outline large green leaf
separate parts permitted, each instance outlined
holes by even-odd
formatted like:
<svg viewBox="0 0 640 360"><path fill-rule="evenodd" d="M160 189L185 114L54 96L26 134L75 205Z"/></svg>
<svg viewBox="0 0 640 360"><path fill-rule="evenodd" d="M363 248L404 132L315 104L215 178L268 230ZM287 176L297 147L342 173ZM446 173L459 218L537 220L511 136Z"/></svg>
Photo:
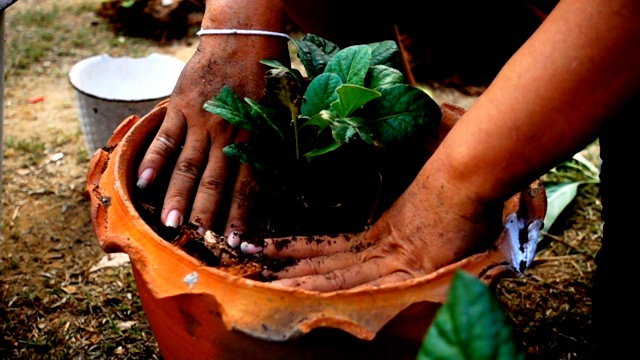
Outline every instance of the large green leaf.
<svg viewBox="0 0 640 360"><path fill-rule="evenodd" d="M551 185L545 187L547 198L547 210L544 222L543 232L548 232L548 231L561 213L574 199L576 197L578 188L580 185L586 183L583 181L576 181L578 182L573 182Z"/></svg>
<svg viewBox="0 0 640 360"><path fill-rule="evenodd" d="M372 55L372 49L366 45L355 45L346 48L340 51L330 60L323 73L333 73L339 75L343 83L350 84L359 85L363 86L365 78L371 63Z"/></svg>
<svg viewBox="0 0 640 360"><path fill-rule="evenodd" d="M499 304L490 290L479 279L459 270L454 276L446 303L439 309L434 320L427 333L417 358L419 360L507 360L524 359L523 354L516 348L511 328Z"/></svg>
<svg viewBox="0 0 640 360"><path fill-rule="evenodd" d="M387 86L404 83L404 77L402 73L398 70L387 66L381 65L375 65L370 68L365 79L365 86L372 89L376 89Z"/></svg>
<svg viewBox="0 0 640 360"><path fill-rule="evenodd" d="M338 100L331 103L331 108L335 110L341 118L345 118L351 115L356 110L362 107L368 102L381 96L380 92L361 86L348 84L344 84L335 89L338 96Z"/></svg>
<svg viewBox="0 0 640 360"><path fill-rule="evenodd" d="M436 102L423 91L409 85L399 84L378 89L382 96L372 101L365 107L368 114L376 117L369 119L369 124L377 140L383 145L402 142L408 137L420 130L426 129L434 131L438 128L441 117L441 111Z"/></svg>
<svg viewBox="0 0 640 360"><path fill-rule="evenodd" d="M321 111L329 108L331 103L337 100L338 96L336 90L343 82L337 74L327 73L317 77L310 83L305 92L304 96L304 100L301 106L301 114L307 117L311 117L317 114Z"/></svg>
<svg viewBox="0 0 640 360"><path fill-rule="evenodd" d="M400 57L400 53L397 45L395 41L389 40L380 42L372 43L368 45L372 50L372 60L371 65L385 65L390 67L394 67L398 64Z"/></svg>
<svg viewBox="0 0 640 360"><path fill-rule="evenodd" d="M219 116L230 122L235 126L250 131L257 131L259 127L254 118L255 116L253 108L246 102L239 98L231 88L225 85L214 98L206 102L203 107L206 111Z"/></svg>

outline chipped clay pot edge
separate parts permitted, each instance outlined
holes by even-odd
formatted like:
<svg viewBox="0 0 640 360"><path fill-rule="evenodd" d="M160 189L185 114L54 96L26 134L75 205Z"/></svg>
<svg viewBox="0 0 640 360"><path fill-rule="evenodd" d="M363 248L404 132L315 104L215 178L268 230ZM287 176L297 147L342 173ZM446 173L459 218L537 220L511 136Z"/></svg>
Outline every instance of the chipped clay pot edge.
<svg viewBox="0 0 640 360"><path fill-rule="evenodd" d="M132 116L124 120L112 135L107 146L95 152L90 166L86 188L91 200L91 216L97 239L105 252L125 252L129 254L137 281L143 283L153 297L160 299L187 294L209 297L219 304L220 315L226 328L233 329L260 339L281 341L292 339L317 327L327 327L341 329L360 339L372 340L381 328L410 305L421 302L442 303L455 270L463 269L490 283L504 276L520 275L533 258L537 236L546 208L546 197L543 187L535 184L528 190L509 200L514 212L505 219L505 229L493 248L450 265L423 277L395 284L373 288L322 293L280 287L230 275L214 268L202 266L193 258L162 239L149 227L136 211L130 197L136 171L135 154L139 153L146 137L155 132L166 112L166 100L142 117ZM524 225L530 226L529 239L521 243L519 236ZM452 112L461 110L449 105L443 105L444 116ZM524 204L528 214L529 222L518 216Z"/></svg>

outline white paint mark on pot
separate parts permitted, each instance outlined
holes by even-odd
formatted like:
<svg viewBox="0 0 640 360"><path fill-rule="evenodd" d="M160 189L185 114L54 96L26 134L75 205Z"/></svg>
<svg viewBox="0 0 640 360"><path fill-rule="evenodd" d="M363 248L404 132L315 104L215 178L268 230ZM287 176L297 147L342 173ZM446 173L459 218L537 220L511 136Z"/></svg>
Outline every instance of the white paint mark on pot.
<svg viewBox="0 0 640 360"><path fill-rule="evenodd" d="M189 285L189 290L193 290L194 285L199 281L199 277L198 273L194 271L194 272L188 274L184 277L183 281Z"/></svg>
<svg viewBox="0 0 640 360"><path fill-rule="evenodd" d="M534 220L527 228L528 232L527 241L523 246L524 257L526 262L526 269L530 266L536 254L538 241L540 237L540 232L544 225L543 221L539 220Z"/></svg>
<svg viewBox="0 0 640 360"><path fill-rule="evenodd" d="M526 227L526 220L518 218L515 213L508 215L503 226L508 230L510 243L511 262L513 267L520 275L531 265L536 253L537 245L540 234L540 230L543 226L542 220L536 220L529 224L525 237L521 239L521 231Z"/></svg>

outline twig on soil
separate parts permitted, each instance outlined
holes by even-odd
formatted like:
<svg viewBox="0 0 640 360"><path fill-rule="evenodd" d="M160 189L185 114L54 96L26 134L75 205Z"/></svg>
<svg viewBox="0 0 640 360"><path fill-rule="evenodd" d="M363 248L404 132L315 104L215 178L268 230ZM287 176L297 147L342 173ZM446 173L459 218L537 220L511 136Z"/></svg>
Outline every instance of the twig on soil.
<svg viewBox="0 0 640 360"><path fill-rule="evenodd" d="M532 265L541 265L549 262L558 261L563 261L568 260L572 262L577 258L583 258L584 260L588 260L593 258L592 254L582 253L577 254L567 255L554 256L544 257L537 257L533 259Z"/></svg>
<svg viewBox="0 0 640 360"><path fill-rule="evenodd" d="M543 233L543 235L548 237L561 244L571 248L572 249L581 254L592 255L587 252L583 250L580 249L574 245L571 244L563 240L563 238L546 233Z"/></svg>

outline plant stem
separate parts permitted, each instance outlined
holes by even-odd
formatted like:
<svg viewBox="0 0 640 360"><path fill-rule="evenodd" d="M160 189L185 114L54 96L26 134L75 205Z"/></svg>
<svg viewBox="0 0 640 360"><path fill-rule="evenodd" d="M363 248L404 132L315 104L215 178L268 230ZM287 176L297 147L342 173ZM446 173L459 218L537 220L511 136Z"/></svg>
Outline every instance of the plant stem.
<svg viewBox="0 0 640 360"><path fill-rule="evenodd" d="M298 110L296 106L290 106L290 108L294 129L295 144L296 156L296 160L300 160L300 151L299 147L298 128L297 124L298 116Z"/></svg>

